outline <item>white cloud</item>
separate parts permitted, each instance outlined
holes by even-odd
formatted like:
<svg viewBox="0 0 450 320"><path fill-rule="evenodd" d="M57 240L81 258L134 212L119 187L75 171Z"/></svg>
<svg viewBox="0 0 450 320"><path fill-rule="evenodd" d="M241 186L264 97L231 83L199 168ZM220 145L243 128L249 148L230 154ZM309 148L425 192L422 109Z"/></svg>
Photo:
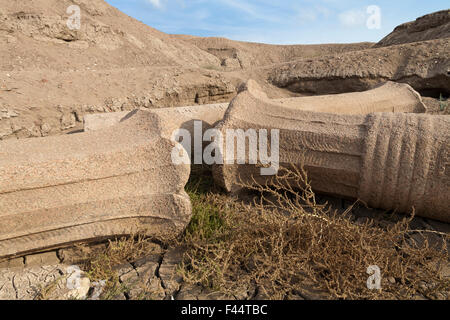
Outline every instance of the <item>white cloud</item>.
<svg viewBox="0 0 450 320"><path fill-rule="evenodd" d="M162 6L162 4L160 0L147 0L147 2L148 2L154 6L158 8L161 8Z"/></svg>
<svg viewBox="0 0 450 320"><path fill-rule="evenodd" d="M367 19L366 14L363 10L349 10L339 14L339 21L345 26L355 26L364 25Z"/></svg>
<svg viewBox="0 0 450 320"><path fill-rule="evenodd" d="M304 9L300 11L298 16L300 20L301 21L315 21L317 18L317 12L311 9Z"/></svg>
<svg viewBox="0 0 450 320"><path fill-rule="evenodd" d="M210 15L209 11L205 9L200 9L193 12L192 17L199 21L200 20L202 20L207 19Z"/></svg>
<svg viewBox="0 0 450 320"><path fill-rule="evenodd" d="M331 14L330 10L325 7L321 6L314 6L316 7L308 8L303 8L299 10L298 18L300 19L300 22L311 22L315 21L320 18L320 19L324 19L328 18Z"/></svg>
<svg viewBox="0 0 450 320"><path fill-rule="evenodd" d="M328 18L331 14L330 8L329 10L327 7L321 6L316 6L315 8L319 14L323 16L324 18Z"/></svg>
<svg viewBox="0 0 450 320"><path fill-rule="evenodd" d="M269 22L280 22L279 18L271 12L267 12L267 10L264 10L264 6L262 6L256 2L256 3L252 3L256 1L231 0L218 0L224 5L230 7L256 19L263 20Z"/></svg>

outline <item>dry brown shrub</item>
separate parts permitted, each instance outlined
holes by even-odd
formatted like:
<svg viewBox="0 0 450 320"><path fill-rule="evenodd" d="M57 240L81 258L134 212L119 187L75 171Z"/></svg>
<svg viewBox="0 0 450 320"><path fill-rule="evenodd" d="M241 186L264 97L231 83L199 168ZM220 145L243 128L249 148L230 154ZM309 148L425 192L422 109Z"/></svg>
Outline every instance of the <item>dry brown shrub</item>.
<svg viewBox="0 0 450 320"><path fill-rule="evenodd" d="M354 222L350 214L352 206L343 214L333 210L327 205L318 204L316 197L310 186L306 172L302 169L282 169L279 175L266 185L248 184L246 188L256 191L260 194L253 203L244 203L219 194L206 194L200 202L193 204L205 215L202 205L212 206L214 213L221 222L220 227L211 229L210 225L197 223L195 228L191 228L183 242L188 248L181 269L185 282L196 283L232 295L244 288L259 288L271 299L283 299L302 291L306 283L312 282L316 288L325 291L329 299L411 299L420 295L427 298L441 298L449 292L449 280L442 277L441 270L444 265L448 265L447 234L434 233L442 240L438 245L431 245L424 232L409 229L414 215L404 217L398 222L381 226L372 220L361 225ZM367 288L368 266L376 265L382 270L382 290L371 290ZM410 238L413 234L423 235L420 244ZM204 232L197 232L203 228L208 228L208 238Z"/></svg>
<svg viewBox="0 0 450 320"><path fill-rule="evenodd" d="M122 284L119 280L119 276L117 272L117 267L127 263L132 263L140 258L156 253L160 254L161 247L155 241L155 239L147 237L145 231L139 231L130 236L126 236L110 239L104 249L92 254L86 253L86 255L80 259L82 271L83 269L91 281L100 281L105 280L106 284L102 291L101 298L107 300L117 299L118 296L129 290L126 284Z"/></svg>
<svg viewBox="0 0 450 320"><path fill-rule="evenodd" d="M130 236L120 237L108 240L108 244L104 249L92 256L88 256L84 257L82 267L88 274L91 280L95 281L102 280L109 280L114 274L114 267L121 265L127 262L132 262L144 256L151 254L158 246L142 232L138 232Z"/></svg>

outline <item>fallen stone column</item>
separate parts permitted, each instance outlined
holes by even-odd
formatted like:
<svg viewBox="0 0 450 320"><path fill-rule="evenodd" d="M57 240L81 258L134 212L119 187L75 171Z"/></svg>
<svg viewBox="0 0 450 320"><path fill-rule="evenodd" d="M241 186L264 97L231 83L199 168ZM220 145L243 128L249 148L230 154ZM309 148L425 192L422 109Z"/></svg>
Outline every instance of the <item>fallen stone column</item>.
<svg viewBox="0 0 450 320"><path fill-rule="evenodd" d="M152 112L160 117L164 123L163 128L165 132L170 132L169 135L176 129L183 128L193 132L193 126L194 120L203 121L205 129L212 128L218 121L222 120L224 114L229 104L227 103L222 103L220 104L214 104L193 106L172 108L148 109L142 109L142 111ZM84 118L84 131L94 131L113 126L118 123L123 119L126 119L127 115L131 114L135 111L126 111L122 112L97 114L86 115Z"/></svg>
<svg viewBox="0 0 450 320"><path fill-rule="evenodd" d="M259 184L269 182L272 176L263 176L261 168L250 162L249 139L246 140L245 157L239 157L236 150L240 150L234 136L227 137L227 131L240 129L248 135L250 129L258 130L266 129L269 133L267 150L262 150L259 144L252 147L258 149L258 163L262 162L262 151L267 151L268 156L278 149L271 139L277 133L271 129L279 129L279 165L283 167L298 166L303 165L308 173L313 189L318 192L353 199L361 199L374 208L389 209L396 209L402 212L409 212L413 206L418 215L450 223L450 200L448 193L450 184L449 153L450 117L399 113L377 113L366 115L344 115L303 111L292 108L288 108L269 100L257 87L247 86L231 103L223 122L216 126L223 136L222 159L235 160L221 165L215 165L213 169L215 180L227 190L231 192L238 192L242 187L240 183L253 184L253 177ZM227 144L235 146L232 154L227 154ZM244 164L236 164L238 159ZM261 131L258 140L261 144Z"/></svg>
<svg viewBox="0 0 450 320"><path fill-rule="evenodd" d="M190 221L191 215L190 200L184 190L190 171L189 165L172 165L171 154L175 144L162 136L161 118L148 112L138 111L116 126L99 131L61 136L0 142L0 257L15 256L39 250L60 247L82 241L94 241L113 236L126 235L142 231L151 236L166 238L180 233Z"/></svg>
<svg viewBox="0 0 450 320"><path fill-rule="evenodd" d="M409 85L391 82L387 82L371 90L360 92L330 95L307 97L286 98L271 100L275 103L297 110L305 110L319 112L347 114L366 114L376 112L394 112L423 113L427 110L419 94ZM172 108L150 109L149 111L159 115L164 121L169 129L182 128L189 130L193 134L193 120L199 120L204 122L204 128L208 129L214 126L214 124L223 119L225 112L228 107L229 103L222 103L220 104L214 104ZM130 113L128 110L124 112L109 113L86 115L84 118L84 131L93 131L112 126L118 123ZM249 86L260 88L254 80L250 80L239 89L243 90Z"/></svg>
<svg viewBox="0 0 450 320"><path fill-rule="evenodd" d="M377 112L394 112L417 113L426 113L426 108L421 97L412 87L407 84L391 82L387 82L367 91L328 95L282 99L276 102L282 105L299 110L330 113L349 114L365 114Z"/></svg>

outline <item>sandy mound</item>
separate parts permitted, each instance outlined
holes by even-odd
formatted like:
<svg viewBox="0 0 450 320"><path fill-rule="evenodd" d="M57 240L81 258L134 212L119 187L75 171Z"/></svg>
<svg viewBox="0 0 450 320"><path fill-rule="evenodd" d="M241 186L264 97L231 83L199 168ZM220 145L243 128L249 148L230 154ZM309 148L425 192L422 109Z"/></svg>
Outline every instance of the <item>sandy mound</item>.
<svg viewBox="0 0 450 320"><path fill-rule="evenodd" d="M308 94L337 93L366 90L373 85L389 80L409 83L418 91L434 96L449 91L448 71L448 39L374 49L372 43L281 46L234 41L226 39L168 35L158 31L126 15L101 0L49 0L17 1L0 0L0 139L38 137L82 130L82 119L85 114L133 110L137 108L157 108L227 102L235 95L238 84L251 78L257 81L270 98L282 98ZM71 30L66 26L69 15L66 11L71 4L79 4L81 11L81 30Z"/></svg>
<svg viewBox="0 0 450 320"><path fill-rule="evenodd" d="M1 57L0 66L2 70L25 70L47 68L61 70L74 69L87 66L94 68L154 66L196 66L204 64L219 65L217 58L188 43L177 41L165 34L149 27L128 16L107 4L102 0L40 0L21 2L16 1L0 0L0 53ZM75 3L79 5L81 12L81 30L70 30L66 24L70 15L66 13L67 8Z"/></svg>
<svg viewBox="0 0 450 320"><path fill-rule="evenodd" d="M204 65L220 69L220 60L192 44L174 39L124 14L101 0L39 0L23 2L0 0L0 139L46 136L79 129L84 114L135 109L141 107L167 107L229 100L236 90L234 82L218 76L214 70L206 70ZM67 8L75 3L79 5L81 12L81 30L70 30L67 26Z"/></svg>
<svg viewBox="0 0 450 320"><path fill-rule="evenodd" d="M360 50L347 50L347 52L326 52L320 57L312 58L305 56L301 59L297 59L285 64L272 66L268 75L270 82L279 87L288 89L294 92L305 94L317 94L338 93L367 90L373 86L387 80L408 83L423 95L438 98L442 95L448 96L450 89L450 59L448 54L450 47L450 10L445 10L420 17L416 21L403 24L399 26L390 34L373 47L360 48Z"/></svg>
<svg viewBox="0 0 450 320"><path fill-rule="evenodd" d="M182 35L172 35L176 39L181 39L188 43L193 44L205 51L219 58L222 66L228 70L233 69L247 69L253 67L263 66L290 61L305 57L312 58L328 54L340 54L345 52L365 49L370 47L374 44L368 42L351 44L332 44L310 45L274 45L235 41L224 38L211 37L205 38Z"/></svg>
<svg viewBox="0 0 450 320"><path fill-rule="evenodd" d="M393 32L380 41L376 46L379 47L415 42L446 38L450 37L450 9L441 11L426 15L419 18L414 21L403 24L395 28Z"/></svg>
<svg viewBox="0 0 450 320"><path fill-rule="evenodd" d="M341 55L329 55L314 59L303 59L269 68L268 76L271 82L276 85L298 93L315 94L337 93L366 90L379 83L389 80L409 84L423 95L437 97L442 93L447 95L450 91L450 58L448 54L450 50L450 38L436 40L349 52Z"/></svg>

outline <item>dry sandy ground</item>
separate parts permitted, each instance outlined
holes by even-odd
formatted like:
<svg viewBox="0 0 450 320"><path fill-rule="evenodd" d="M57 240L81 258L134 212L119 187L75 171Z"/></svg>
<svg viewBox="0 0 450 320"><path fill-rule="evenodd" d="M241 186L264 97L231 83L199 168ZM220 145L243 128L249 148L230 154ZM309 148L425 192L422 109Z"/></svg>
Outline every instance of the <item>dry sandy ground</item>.
<svg viewBox="0 0 450 320"><path fill-rule="evenodd" d="M0 140L45 136L77 131L82 128L83 114L122 111L138 108L158 108L229 101L235 94L237 85L250 78L256 79L271 99L304 95L360 91L387 80L409 83L423 95L431 97L424 100L434 114L448 113L448 106L442 110L443 104L436 100L440 95L447 97L450 92L450 10L438 12L400 26L378 44L368 43L278 46L254 43L239 42L221 38L201 38L192 36L168 35L154 29L128 16L100 0L34 0L20 1L0 0ZM80 6L82 14L81 30L69 30L66 25L67 17L66 8L74 3Z"/></svg>
<svg viewBox="0 0 450 320"><path fill-rule="evenodd" d="M69 30L66 25L67 17L66 8L75 2L67 0L37 0L22 2L0 1L0 139L36 137L80 130L83 115L87 113L109 112L134 109L139 107L152 108L178 106L230 101L240 83L250 78L256 79L273 99L307 94L315 94L365 90L372 85L389 79L409 83L426 94L446 93L450 92L448 79L449 57L448 38L384 48L374 48L372 43L280 46L239 42L221 38L207 38L167 35L143 24L108 5L102 0L76 0L82 10L81 30ZM418 21L422 30L420 40L448 37L448 10ZM418 35L414 27L401 28L388 37L393 42L403 43L408 31Z"/></svg>

